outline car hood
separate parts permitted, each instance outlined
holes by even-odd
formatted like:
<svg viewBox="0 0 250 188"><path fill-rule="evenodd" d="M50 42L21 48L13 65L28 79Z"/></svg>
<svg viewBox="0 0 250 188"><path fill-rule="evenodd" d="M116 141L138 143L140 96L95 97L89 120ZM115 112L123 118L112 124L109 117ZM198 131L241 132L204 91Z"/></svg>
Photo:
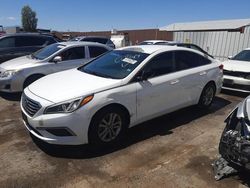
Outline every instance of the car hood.
<svg viewBox="0 0 250 188"><path fill-rule="evenodd" d="M40 60L34 59L32 59L26 56L21 56L23 57L19 57L5 62L0 65L1 68L7 70L18 70L26 68L31 66L35 64L36 63L40 62Z"/></svg>
<svg viewBox="0 0 250 188"><path fill-rule="evenodd" d="M224 68L226 70L232 71L245 72L250 72L250 62L246 61L245 61L230 60L223 62Z"/></svg>
<svg viewBox="0 0 250 188"><path fill-rule="evenodd" d="M112 79L100 77L84 73L76 69L72 69L70 70L64 71L49 75L42 78L31 84L28 88L32 93L38 96L54 103L57 103L91 94L115 87L120 86L122 82L121 80Z"/></svg>

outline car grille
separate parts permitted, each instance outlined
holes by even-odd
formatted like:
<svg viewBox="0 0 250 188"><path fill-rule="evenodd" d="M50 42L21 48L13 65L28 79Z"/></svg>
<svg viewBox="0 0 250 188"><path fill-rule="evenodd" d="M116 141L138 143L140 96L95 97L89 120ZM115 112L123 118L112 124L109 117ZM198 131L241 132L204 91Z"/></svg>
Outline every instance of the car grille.
<svg viewBox="0 0 250 188"><path fill-rule="evenodd" d="M37 102L29 98L24 94L23 93L22 100L22 106L26 113L28 113L31 117L35 115L41 108L41 105Z"/></svg>
<svg viewBox="0 0 250 188"><path fill-rule="evenodd" d="M233 71L223 70L223 74L226 75L232 76L245 78L245 77L250 75L250 73L242 72Z"/></svg>

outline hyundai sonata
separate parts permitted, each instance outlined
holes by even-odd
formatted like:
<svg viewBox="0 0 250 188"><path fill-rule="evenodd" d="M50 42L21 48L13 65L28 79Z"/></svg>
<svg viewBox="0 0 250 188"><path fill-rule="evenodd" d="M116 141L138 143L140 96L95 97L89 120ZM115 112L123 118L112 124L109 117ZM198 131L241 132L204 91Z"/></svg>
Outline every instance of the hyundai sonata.
<svg viewBox="0 0 250 188"><path fill-rule="evenodd" d="M107 53L87 64L78 68L49 75L35 82L25 89L22 97L21 104L24 122L26 127L35 137L52 144L66 144L73 145L89 143L96 144L105 144L114 142L121 138L124 134L126 129L153 118L176 110L188 106L198 104L202 107L206 108L210 106L216 93L220 91L222 84L222 70L223 66L213 59L195 50L172 46L144 45L146 46L133 46L115 50Z"/></svg>

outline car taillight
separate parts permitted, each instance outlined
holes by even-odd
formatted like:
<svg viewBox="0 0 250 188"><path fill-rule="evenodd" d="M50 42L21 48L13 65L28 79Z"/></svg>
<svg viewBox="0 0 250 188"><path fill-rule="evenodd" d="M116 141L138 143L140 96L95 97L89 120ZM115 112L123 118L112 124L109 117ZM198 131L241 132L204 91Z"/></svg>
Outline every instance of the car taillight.
<svg viewBox="0 0 250 188"><path fill-rule="evenodd" d="M219 67L220 70L223 70L224 66L222 63Z"/></svg>

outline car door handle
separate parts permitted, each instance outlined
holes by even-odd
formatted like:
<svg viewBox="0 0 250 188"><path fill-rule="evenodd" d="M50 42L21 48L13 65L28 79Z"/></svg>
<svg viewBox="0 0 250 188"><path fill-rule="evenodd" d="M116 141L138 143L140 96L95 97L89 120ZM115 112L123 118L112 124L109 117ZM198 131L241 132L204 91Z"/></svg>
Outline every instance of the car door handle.
<svg viewBox="0 0 250 188"><path fill-rule="evenodd" d="M170 84L173 85L179 83L179 80L174 80L170 81Z"/></svg>
<svg viewBox="0 0 250 188"><path fill-rule="evenodd" d="M205 75L208 73L205 71L201 72L200 71L199 75L202 75L200 76Z"/></svg>

